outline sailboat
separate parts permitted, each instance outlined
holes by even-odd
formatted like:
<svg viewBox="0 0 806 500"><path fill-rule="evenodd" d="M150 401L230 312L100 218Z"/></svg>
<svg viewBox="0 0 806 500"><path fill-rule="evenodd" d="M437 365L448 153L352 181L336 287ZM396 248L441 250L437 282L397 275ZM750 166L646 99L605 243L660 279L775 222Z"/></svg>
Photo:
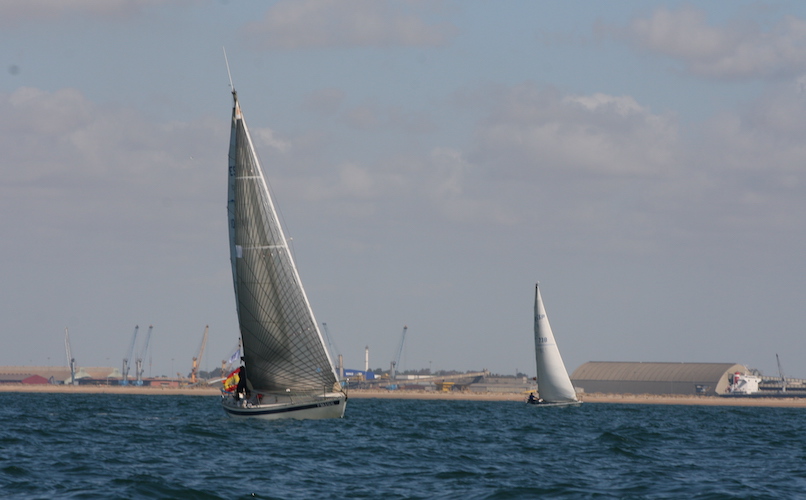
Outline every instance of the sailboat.
<svg viewBox="0 0 806 500"><path fill-rule="evenodd" d="M574 388L564 364L547 317L538 283L535 288L534 323L535 349L537 373L537 382L539 398L530 397L528 403L544 406L565 406L582 404L578 399Z"/></svg>
<svg viewBox="0 0 806 500"><path fill-rule="evenodd" d="M319 419L343 417L347 401L302 284L274 205L235 91L232 86L233 106L229 155L228 210L231 263L242 350L242 365L237 371L238 385L230 388L231 392L222 391L222 407L231 416L269 419Z"/></svg>

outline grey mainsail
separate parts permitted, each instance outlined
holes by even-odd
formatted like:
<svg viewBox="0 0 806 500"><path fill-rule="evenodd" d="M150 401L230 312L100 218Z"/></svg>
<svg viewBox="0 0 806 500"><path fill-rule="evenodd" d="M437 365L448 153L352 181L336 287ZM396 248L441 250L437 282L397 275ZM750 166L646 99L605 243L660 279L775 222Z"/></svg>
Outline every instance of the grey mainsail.
<svg viewBox="0 0 806 500"><path fill-rule="evenodd" d="M239 105L237 94L233 89L233 108L229 157L228 209L230 246L233 280L247 379L254 389L267 392L328 392L333 390L338 379L304 290L282 229L248 129Z"/></svg>

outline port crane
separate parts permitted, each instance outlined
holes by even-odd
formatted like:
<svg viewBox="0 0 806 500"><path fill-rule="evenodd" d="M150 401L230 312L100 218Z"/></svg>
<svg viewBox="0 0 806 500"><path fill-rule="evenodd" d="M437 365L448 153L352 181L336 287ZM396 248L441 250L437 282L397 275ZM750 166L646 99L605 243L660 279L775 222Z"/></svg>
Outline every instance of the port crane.
<svg viewBox="0 0 806 500"><path fill-rule="evenodd" d="M70 385L76 385L75 372L75 360L72 355L70 342L69 337L69 332L67 327L65 327L65 344L67 360L67 365L70 370L71 375L70 380Z"/></svg>
<svg viewBox="0 0 806 500"><path fill-rule="evenodd" d="M141 350L140 355L136 360L136 364L135 368L136 374L136 378L135 385L142 386L143 384L143 377L144 369L143 365L145 356L146 356L149 343L153 328L153 325L150 325L147 333L144 345Z"/></svg>
<svg viewBox="0 0 806 500"><path fill-rule="evenodd" d="M786 388L787 384L779 357L777 353L776 354L776 360L778 367L779 374L781 379L782 387L781 392L786 392Z"/></svg>
<svg viewBox="0 0 806 500"><path fill-rule="evenodd" d="M192 368L190 376L191 384L196 384L198 381L198 369L204 352L208 337L209 326L207 324L205 328L200 346L196 356L193 357L193 361Z"/></svg>
<svg viewBox="0 0 806 500"><path fill-rule="evenodd" d="M323 328L327 341L331 358L334 354L341 358L341 354L335 342L331 337L328 330L327 323L323 322ZM336 366L337 370L339 367L338 362Z"/></svg>
<svg viewBox="0 0 806 500"><path fill-rule="evenodd" d="M134 348L139 328L139 325L136 325L133 333L129 347L127 351L127 356L123 358L122 373L122 377L119 385L128 385L128 376L130 368L130 361L132 358L134 352Z"/></svg>
<svg viewBox="0 0 806 500"><path fill-rule="evenodd" d="M395 381L396 377L396 369L400 361L402 353L405 338L407 330L407 326L404 325L399 345L394 358L391 363L390 370L390 379Z"/></svg>

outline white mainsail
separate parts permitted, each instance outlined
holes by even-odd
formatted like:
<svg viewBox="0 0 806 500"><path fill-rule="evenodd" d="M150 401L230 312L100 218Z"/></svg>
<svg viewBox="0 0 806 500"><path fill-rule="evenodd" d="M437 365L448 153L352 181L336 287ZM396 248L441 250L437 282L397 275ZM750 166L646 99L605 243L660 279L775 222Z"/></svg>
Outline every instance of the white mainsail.
<svg viewBox="0 0 806 500"><path fill-rule="evenodd" d="M562 359L546 314L539 287L536 283L535 292L534 321L538 393L541 399L547 403L569 403L578 401L576 393Z"/></svg>
<svg viewBox="0 0 806 500"><path fill-rule="evenodd" d="M270 393L320 393L333 391L338 379L302 285L279 220L236 94L233 88L233 108L229 157L229 180L228 199L229 233L232 271L247 379L254 390Z"/></svg>

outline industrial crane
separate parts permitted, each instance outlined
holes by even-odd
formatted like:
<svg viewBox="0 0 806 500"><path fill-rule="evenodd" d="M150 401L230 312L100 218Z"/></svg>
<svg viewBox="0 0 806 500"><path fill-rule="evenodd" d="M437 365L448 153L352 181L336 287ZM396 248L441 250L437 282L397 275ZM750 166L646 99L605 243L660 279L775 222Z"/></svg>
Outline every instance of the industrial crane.
<svg viewBox="0 0 806 500"><path fill-rule="evenodd" d="M153 329L153 325L150 325L147 334L143 348L141 349L140 356L136 360L136 378L135 385L142 386L143 384L143 375L144 369L143 365L144 359L146 355L151 335Z"/></svg>
<svg viewBox="0 0 806 500"><path fill-rule="evenodd" d="M68 329L69 328L65 327L65 344L67 359L67 365L70 370L71 375L70 380L70 385L74 385L76 383L75 374L75 360L72 355Z"/></svg>
<svg viewBox="0 0 806 500"><path fill-rule="evenodd" d="M400 341L395 357L391 363L390 374L390 379L395 380L396 378L396 368L399 363L402 353L405 338L407 330L407 326L404 326Z"/></svg>
<svg viewBox="0 0 806 500"><path fill-rule="evenodd" d="M190 378L192 384L196 384L198 380L198 370L204 351L208 337L209 326L207 324L204 331L202 340L197 354L193 359L191 374Z"/></svg>
<svg viewBox="0 0 806 500"><path fill-rule="evenodd" d="M322 322L323 327L327 341L329 350L331 358L334 354L341 358L341 354L335 342L331 337L326 323ZM336 369L340 368L337 362Z"/></svg>
<svg viewBox="0 0 806 500"><path fill-rule="evenodd" d="M139 327L140 326L136 325L132 336L127 355L123 360L122 375L120 385L128 385L128 375L130 367L129 363L134 351L134 348Z"/></svg>
<svg viewBox="0 0 806 500"><path fill-rule="evenodd" d="M781 380L782 386L782 392L786 392L786 380L778 354L776 352L776 359Z"/></svg>

